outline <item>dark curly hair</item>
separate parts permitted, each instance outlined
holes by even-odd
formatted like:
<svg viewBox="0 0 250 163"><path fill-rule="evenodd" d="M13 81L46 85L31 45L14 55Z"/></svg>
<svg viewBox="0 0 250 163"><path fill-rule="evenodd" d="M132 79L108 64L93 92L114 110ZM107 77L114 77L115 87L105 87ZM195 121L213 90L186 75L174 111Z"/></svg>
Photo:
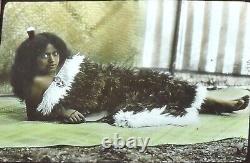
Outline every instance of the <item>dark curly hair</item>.
<svg viewBox="0 0 250 163"><path fill-rule="evenodd" d="M37 72L37 69L36 60L38 56L45 52L45 50L48 44L52 44L58 51L60 56L59 66L61 66L67 58L70 58L71 54L70 50L67 47L64 41L56 35L52 33L46 32L42 33L40 33L35 35L32 39L28 38L20 44L16 51L15 58L14 62L11 69L10 80L10 82L13 88L13 92L15 96L16 96L22 100L25 100L27 96L27 89L30 85Z"/></svg>

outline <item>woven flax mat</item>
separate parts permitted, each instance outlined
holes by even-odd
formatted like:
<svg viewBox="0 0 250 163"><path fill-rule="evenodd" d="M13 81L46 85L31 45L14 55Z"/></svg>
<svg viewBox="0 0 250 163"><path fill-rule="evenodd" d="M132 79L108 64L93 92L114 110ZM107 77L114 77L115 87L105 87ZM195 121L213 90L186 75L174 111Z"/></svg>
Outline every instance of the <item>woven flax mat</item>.
<svg viewBox="0 0 250 163"><path fill-rule="evenodd" d="M146 137L150 138L149 142L149 146L152 146L162 144L188 144L199 143L218 140L227 138L236 137L248 138L249 116L249 109L247 109L230 114L224 115L201 115L198 123L183 127L179 126L143 127L145 128L124 128L112 126L104 123L94 123L72 124L60 124L53 122L36 122L26 121L25 105L21 103L15 98L2 97L0 100L0 147L41 147L57 145L89 146L102 144L102 139L106 137L113 138L117 133L122 139L126 140L131 137L137 138L139 137L146 138ZM220 93L212 92L211 95L229 99L230 98L236 98L250 93L246 90L231 88L218 92Z"/></svg>

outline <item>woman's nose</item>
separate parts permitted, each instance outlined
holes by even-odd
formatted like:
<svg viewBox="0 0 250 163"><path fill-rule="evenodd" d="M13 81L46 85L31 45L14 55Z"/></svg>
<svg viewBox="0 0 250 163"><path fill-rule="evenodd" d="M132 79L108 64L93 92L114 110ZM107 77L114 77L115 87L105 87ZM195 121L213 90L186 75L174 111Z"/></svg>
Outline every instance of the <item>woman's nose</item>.
<svg viewBox="0 0 250 163"><path fill-rule="evenodd" d="M56 60L55 59L53 55L49 55L49 62L52 63Z"/></svg>

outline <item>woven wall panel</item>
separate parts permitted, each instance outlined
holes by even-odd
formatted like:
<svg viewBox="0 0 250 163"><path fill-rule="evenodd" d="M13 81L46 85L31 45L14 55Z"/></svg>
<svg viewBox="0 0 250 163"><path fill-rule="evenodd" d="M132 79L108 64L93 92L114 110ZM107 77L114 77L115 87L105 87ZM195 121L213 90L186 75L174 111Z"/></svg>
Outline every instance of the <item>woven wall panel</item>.
<svg viewBox="0 0 250 163"><path fill-rule="evenodd" d="M36 27L36 32L42 32L47 31L56 33L65 40L73 51L79 51L101 62L118 62L125 65L133 65L138 55L141 51L143 47L144 32L145 24L145 7L144 2L128 1L85 1L80 2L38 2L34 3L30 2L15 2L7 3L4 12L2 34L2 42L0 48L0 72L8 72L17 46L27 37L26 30L27 27L32 26Z"/></svg>

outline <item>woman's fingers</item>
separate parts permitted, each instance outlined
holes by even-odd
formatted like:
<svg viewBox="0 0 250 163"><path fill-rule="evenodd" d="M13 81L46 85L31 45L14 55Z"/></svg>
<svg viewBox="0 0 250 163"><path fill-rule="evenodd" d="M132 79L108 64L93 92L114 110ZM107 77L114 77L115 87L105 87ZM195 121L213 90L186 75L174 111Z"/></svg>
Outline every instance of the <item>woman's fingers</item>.
<svg viewBox="0 0 250 163"><path fill-rule="evenodd" d="M72 118L76 124L78 121L78 120L74 114L72 117Z"/></svg>
<svg viewBox="0 0 250 163"><path fill-rule="evenodd" d="M74 120L71 116L69 119L72 124L74 121Z"/></svg>
<svg viewBox="0 0 250 163"><path fill-rule="evenodd" d="M75 121L72 121L76 123L85 122L85 117L79 112L78 111L74 112L71 116L71 118Z"/></svg>
<svg viewBox="0 0 250 163"><path fill-rule="evenodd" d="M78 113L78 117L79 117L81 122L85 122L85 118L79 111Z"/></svg>
<svg viewBox="0 0 250 163"><path fill-rule="evenodd" d="M72 123L70 124L79 123L75 120L74 119L74 118L67 118L69 119L65 119L64 122L67 123Z"/></svg>
<svg viewBox="0 0 250 163"><path fill-rule="evenodd" d="M77 122L81 122L82 120L79 116L77 112L75 115L75 117L77 120Z"/></svg>
<svg viewBox="0 0 250 163"><path fill-rule="evenodd" d="M67 109L69 110L64 110L63 113L66 119L65 122L68 123L78 123L85 122L85 118L81 113L76 110L72 109Z"/></svg>

